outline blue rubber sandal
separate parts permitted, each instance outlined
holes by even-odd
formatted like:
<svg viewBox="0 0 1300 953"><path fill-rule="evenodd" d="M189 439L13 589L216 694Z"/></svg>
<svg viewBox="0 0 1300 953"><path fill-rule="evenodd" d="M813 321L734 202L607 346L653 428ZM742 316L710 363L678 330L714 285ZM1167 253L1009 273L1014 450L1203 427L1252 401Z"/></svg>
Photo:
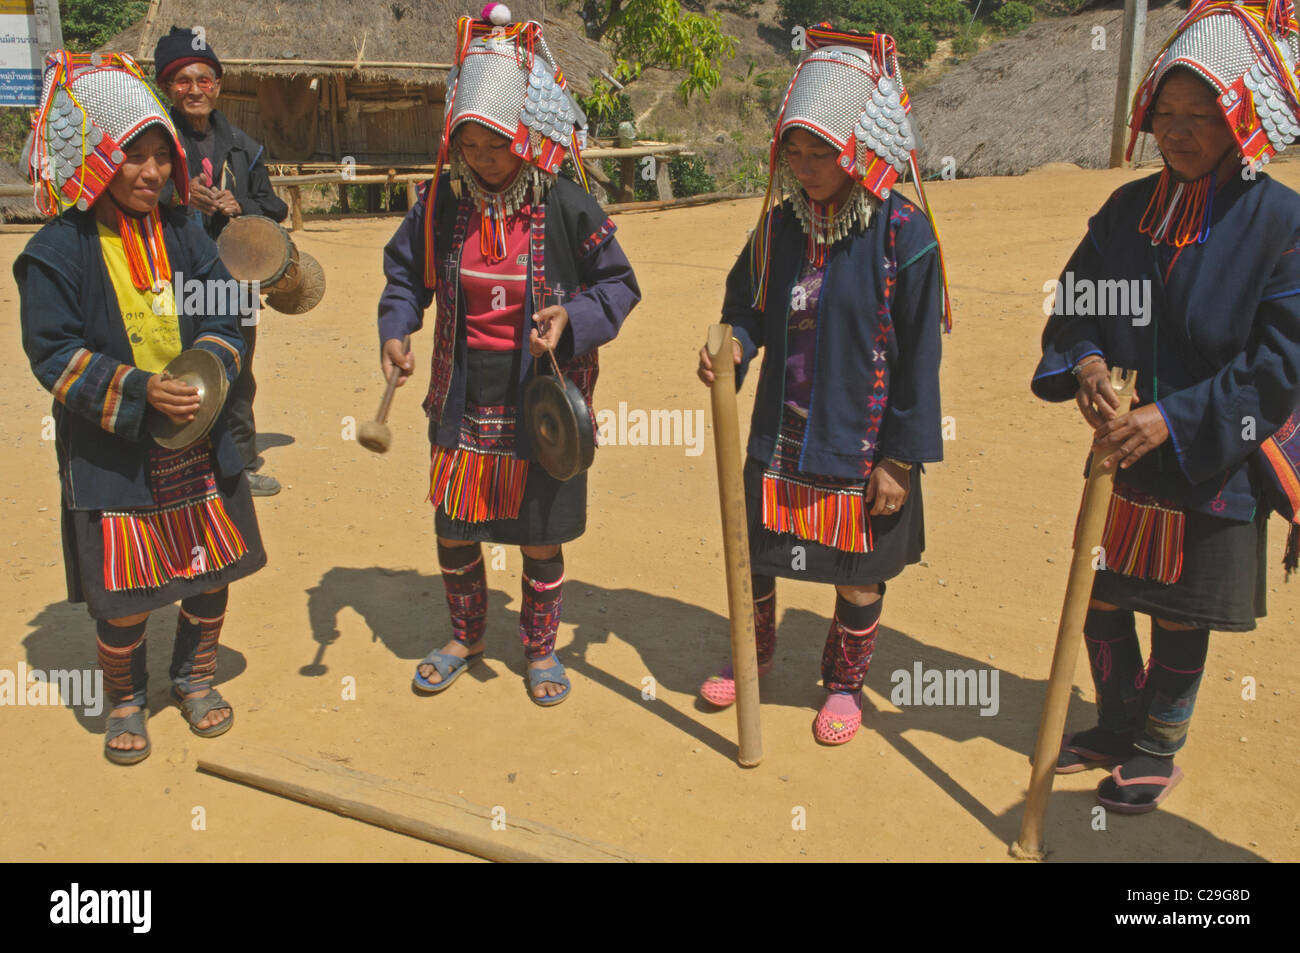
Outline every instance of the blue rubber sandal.
<svg viewBox="0 0 1300 953"><path fill-rule="evenodd" d="M151 743L147 734L145 713L143 709L127 716L117 717L108 717L107 722L104 752L106 759L115 764L128 765L137 763L148 757L151 752ZM133 734L145 738L145 747L141 749L122 749L110 747L108 742L124 734Z"/></svg>
<svg viewBox="0 0 1300 953"><path fill-rule="evenodd" d="M183 716L189 725L192 733L201 737L210 738L224 734L233 726L234 716L233 706L223 698L215 688L209 688L208 694L188 699L179 687L173 687L173 696L180 707ZM214 725L202 729L197 726L212 710L227 709L231 712L227 718Z"/></svg>
<svg viewBox="0 0 1300 953"><path fill-rule="evenodd" d="M417 666L413 680L413 687L423 694L436 694L442 692L474 662L482 657L483 651L471 654L465 658L435 650L427 655ZM420 675L419 667L426 664L432 665L441 679L438 683L429 682Z"/></svg>
<svg viewBox="0 0 1300 953"><path fill-rule="evenodd" d="M555 662L552 666L542 669L527 668L528 692L529 698L540 707L550 707L558 704L567 698L570 693L571 687L570 681L565 674L565 668L558 660L553 651L546 659L540 659L535 661L542 661L549 660ZM543 683L550 683L560 685L565 689L557 695L538 697L534 694L534 690Z"/></svg>

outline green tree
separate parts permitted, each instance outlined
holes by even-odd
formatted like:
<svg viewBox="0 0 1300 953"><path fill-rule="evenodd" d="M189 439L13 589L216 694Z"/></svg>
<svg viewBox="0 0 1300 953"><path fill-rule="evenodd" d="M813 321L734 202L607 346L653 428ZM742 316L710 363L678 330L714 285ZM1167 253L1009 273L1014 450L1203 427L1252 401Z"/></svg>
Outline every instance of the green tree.
<svg viewBox="0 0 1300 953"><path fill-rule="evenodd" d="M937 38L952 38L964 29L971 20L971 11L959 0L929 0L926 21Z"/></svg>
<svg viewBox="0 0 1300 953"><path fill-rule="evenodd" d="M807 27L826 20L837 25L845 18L847 10L852 4L852 0L778 0L779 23L787 33L795 26Z"/></svg>
<svg viewBox="0 0 1300 953"><path fill-rule="evenodd" d="M722 32L720 14L703 15L684 11L679 0L584 0L583 12L588 38L607 40L615 61L614 78L624 85L637 79L645 69L683 70L686 74L679 87L683 102L696 92L707 96L721 81L720 62L735 55L738 39ZM613 86L597 80L585 105L595 117L605 116L614 106Z"/></svg>
<svg viewBox="0 0 1300 953"><path fill-rule="evenodd" d="M924 23L906 23L895 36L899 61L908 70L921 70L937 50L937 42L934 36Z"/></svg>
<svg viewBox="0 0 1300 953"><path fill-rule="evenodd" d="M835 22L834 25L841 26L860 32L881 32L897 37L905 22L904 18L898 6L890 0L854 0L846 6L841 22Z"/></svg>
<svg viewBox="0 0 1300 953"><path fill-rule="evenodd" d="M147 0L59 0L60 19L65 48L74 51L87 51L96 49L124 29L144 16L149 5Z"/></svg>
<svg viewBox="0 0 1300 953"><path fill-rule="evenodd" d="M1021 31L1033 22L1034 16L1033 8L1020 0L1010 0L989 17L993 26L1000 31L1008 35Z"/></svg>

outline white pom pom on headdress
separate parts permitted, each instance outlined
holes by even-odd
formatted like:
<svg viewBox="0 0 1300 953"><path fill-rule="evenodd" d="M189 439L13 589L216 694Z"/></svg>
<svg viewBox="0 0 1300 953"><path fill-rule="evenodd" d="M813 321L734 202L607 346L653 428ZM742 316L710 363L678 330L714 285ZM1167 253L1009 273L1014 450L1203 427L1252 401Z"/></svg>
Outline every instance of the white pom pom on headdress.
<svg viewBox="0 0 1300 953"><path fill-rule="evenodd" d="M508 7L502 3L489 3L483 9L481 13L481 18L498 26L504 26L508 24L512 21L512 14Z"/></svg>

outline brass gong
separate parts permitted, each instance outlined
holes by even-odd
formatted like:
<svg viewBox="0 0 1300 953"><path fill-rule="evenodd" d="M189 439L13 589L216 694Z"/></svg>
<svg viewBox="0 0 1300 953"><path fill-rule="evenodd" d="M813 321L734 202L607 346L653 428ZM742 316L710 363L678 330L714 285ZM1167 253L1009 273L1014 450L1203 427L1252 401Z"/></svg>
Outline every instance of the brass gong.
<svg viewBox="0 0 1300 953"><path fill-rule="evenodd" d="M552 355L552 364L556 372L554 376L537 374L525 391L524 414L534 457L553 478L562 481L568 480L589 468L594 459L595 437L590 412L577 384L560 374Z"/></svg>
<svg viewBox="0 0 1300 953"><path fill-rule="evenodd" d="M184 351L167 365L162 374L197 388L199 392L200 406L192 421L176 423L164 413L150 406L147 423L149 433L159 446L173 450L182 449L206 437L224 405L229 387L225 369L218 357L206 350L192 349Z"/></svg>

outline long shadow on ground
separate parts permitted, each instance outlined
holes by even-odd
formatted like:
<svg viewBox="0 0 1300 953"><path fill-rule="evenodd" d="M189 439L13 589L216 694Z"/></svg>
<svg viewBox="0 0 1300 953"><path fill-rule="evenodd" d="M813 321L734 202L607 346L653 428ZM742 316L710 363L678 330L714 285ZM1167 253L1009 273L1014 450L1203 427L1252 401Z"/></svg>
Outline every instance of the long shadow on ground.
<svg viewBox="0 0 1300 953"><path fill-rule="evenodd" d="M564 588L564 621L574 626L574 639L557 653L562 663L576 674L663 718L668 724L728 758L735 757L734 713L683 713L661 699L642 696L649 675L660 689L693 695L702 680L727 660L727 617L668 596L600 586L571 576ZM908 706L899 711L878 710L866 700L863 732L874 732L1003 844L1011 844L1018 832L1023 804L997 815L913 743L909 734L918 730L961 742L983 737L1024 757L1023 775L1007 779L1023 792L1044 695L1050 655L1043 654L1043 680L999 670L997 714L979 715L980 705ZM309 593L309 612L317 656L299 674L322 675L328 646L339 638L335 620L344 606L356 610L375 634L397 657L415 661L450 637L441 577L413 570L331 569ZM1163 809L1142 818L1107 817L1107 830L1095 830L1091 792L1059 792L1052 797L1046 837L1054 859L1107 861L1128 860L1257 860L1261 857ZM805 610L790 610L779 616L777 666L762 682L762 703L804 708L811 719L824 697L818 668L829 619ZM924 670L994 670L987 652L967 655L932 646L907 633L882 626L867 684L873 691L890 698L897 671L912 673L918 661ZM486 656L523 679L525 665L517 640L517 616L518 594L491 588ZM613 635L639 652L646 671L628 680L605 671L588 659L590 647L608 643ZM1075 690L1066 724L1090 725L1094 713ZM496 677L491 666L477 666L470 671L483 680Z"/></svg>
<svg viewBox="0 0 1300 953"><path fill-rule="evenodd" d="M28 624L35 628L22 642L27 654L26 663L29 668L47 672L54 670L71 671L98 670L95 623L81 605L60 601L46 606ZM148 711L151 716L168 707L175 707L168 676L178 611L177 606L167 606L152 613L146 631L147 668L150 675L148 693ZM218 647L215 686L219 687L239 676L248 665L242 653L223 644ZM83 729L91 733L103 733L109 705L105 699L102 711L95 715L88 715L83 705L72 705L72 698L64 698L63 706L72 712Z"/></svg>

